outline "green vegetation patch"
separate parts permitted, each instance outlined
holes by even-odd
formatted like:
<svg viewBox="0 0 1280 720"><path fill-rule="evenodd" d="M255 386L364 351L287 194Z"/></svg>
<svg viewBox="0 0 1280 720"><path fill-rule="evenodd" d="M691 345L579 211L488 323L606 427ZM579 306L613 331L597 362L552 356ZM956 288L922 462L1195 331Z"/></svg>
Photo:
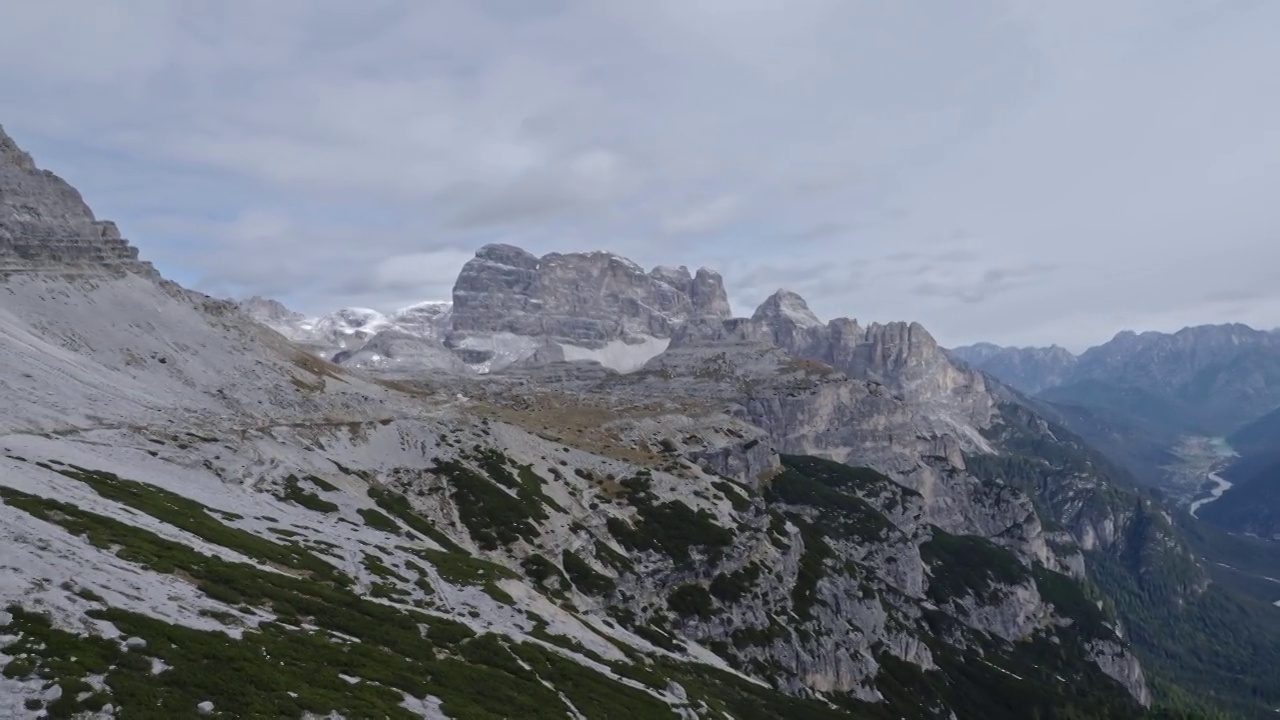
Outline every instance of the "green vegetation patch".
<svg viewBox="0 0 1280 720"><path fill-rule="evenodd" d="M678 567L689 567L693 564L692 549L697 548L707 553L713 562L718 560L725 549L733 543L734 533L717 523L714 515L703 509L695 511L681 501L670 501L659 504L650 487L650 479L638 476L622 481L626 497L636 510L638 521L634 527L620 518L610 517L607 521L608 530L622 546L631 550L660 552L671 558Z"/></svg>
<svg viewBox="0 0 1280 720"><path fill-rule="evenodd" d="M613 568L618 574L634 571L634 565L630 559L623 555L601 540L597 539L594 543L595 554L597 559Z"/></svg>
<svg viewBox="0 0 1280 720"><path fill-rule="evenodd" d="M4 651L13 658L0 671L4 677L19 680L40 679L60 687L61 695L46 706L40 704L28 709L44 708L52 718L69 718L77 713L101 710L110 700L109 692L95 691L88 681L91 675L104 675L120 662L122 652L118 643L97 637L83 637L54 628L45 616L29 612L16 605L8 608L12 621L2 629L4 634L17 637Z"/></svg>
<svg viewBox="0 0 1280 720"><path fill-rule="evenodd" d="M365 569L375 576L382 578L389 578L397 580L403 583L407 583L410 581L385 564L381 557L367 552L363 554L362 563Z"/></svg>
<svg viewBox="0 0 1280 720"><path fill-rule="evenodd" d="M334 566L293 543L283 545L243 530L226 525L210 514L204 505L171 492L146 484L120 478L112 474L73 469L59 472L90 485L101 496L128 506L210 542L262 562L311 574L321 579L346 582ZM117 554L124 559L144 564L163 573L173 572L174 564L170 551L175 548L202 558L206 557L187 548L130 525L81 510L76 506L31 495L7 488L0 488L0 496L9 504L47 521L59 524L75 534L87 536L94 545L101 548L121 547Z"/></svg>
<svg viewBox="0 0 1280 720"><path fill-rule="evenodd" d="M527 577L534 581L537 586L556 595L563 595L569 584L568 580L557 565L543 555L535 553L522 560L521 566Z"/></svg>
<svg viewBox="0 0 1280 720"><path fill-rule="evenodd" d="M279 499L296 504L313 511L324 513L334 513L340 509L337 504L323 499L313 492L303 489L298 478L294 475L290 475L285 478L283 491L278 495ZM309 481L315 483L320 479L308 476ZM337 490L331 485L324 483L330 490Z"/></svg>
<svg viewBox="0 0 1280 720"><path fill-rule="evenodd" d="M1114 634L1108 627L1108 616L1099 606L1095 591L1092 587L1063 574L1052 571L1037 563L1033 568L1033 576L1038 590L1043 599L1052 604L1058 614L1073 621L1076 629L1084 636L1092 638L1113 638Z"/></svg>
<svg viewBox="0 0 1280 720"><path fill-rule="evenodd" d="M765 627L745 626L735 629L731 635L733 646L740 650L754 647L766 647L781 639L788 637L787 630L774 619L770 617L769 625Z"/></svg>
<svg viewBox="0 0 1280 720"><path fill-rule="evenodd" d="M519 464L496 448L485 448L479 453L478 462L481 468L494 481L516 492L519 497L526 502L544 505L562 513L567 511L542 491L547 482L534 471L531 465ZM511 468L515 469L514 475Z"/></svg>
<svg viewBox="0 0 1280 720"><path fill-rule="evenodd" d="M194 630L118 609L91 611L93 617L111 622L126 635L144 638L146 647L126 652L108 641L60 633L19 608L9 609L15 620L4 632L21 635L18 657L4 668L9 677L44 677L68 688L66 715L110 700L124 716L183 717L191 715L197 703L210 700L218 711L241 717L289 717L336 712L348 717L412 718L400 705L404 694L441 697L445 713L456 718L565 718L568 708L530 672L521 669L511 656L499 653L492 639L478 639L462 624L364 599L341 586L311 578L295 577L209 557L150 533L64 504L3 489L4 502L84 535L103 547L121 546L152 568L161 563L188 576L212 596L271 608L284 619L304 621L319 628L310 632L270 622L236 640L222 633ZM81 679L88 673L105 675L108 692L86 695ZM442 568L457 570L463 563L448 554L428 551ZM481 568L490 579L511 573L474 560L469 569ZM152 657L170 667L159 675L151 676ZM351 685L341 675L361 679Z"/></svg>
<svg viewBox="0 0 1280 720"><path fill-rule="evenodd" d="M413 509L407 497L401 494L385 488L370 486L368 490L368 494L380 508L398 519L408 527L441 546L444 550L462 552L461 548L428 520Z"/></svg>
<svg viewBox="0 0 1280 720"><path fill-rule="evenodd" d="M307 475L303 478L308 481L324 492L340 492L339 488L328 482L314 475Z"/></svg>
<svg viewBox="0 0 1280 720"><path fill-rule="evenodd" d="M827 534L856 540L867 543L883 542L894 529L892 523L877 509L854 493L859 489L878 492L887 484L893 486L895 494L912 492L896 485L882 475L867 468L856 468L825 460L803 456L784 456L785 471L771 481L765 496L769 502L795 506L805 506L818 510L821 524Z"/></svg>
<svg viewBox="0 0 1280 720"><path fill-rule="evenodd" d="M930 567L930 576L927 594L933 601L941 603L968 596L987 602L997 599L1000 585L1016 585L1028 580L1030 573L1011 552L982 537L951 535L935 527L932 531L932 538L920 546L921 556Z"/></svg>
<svg viewBox="0 0 1280 720"><path fill-rule="evenodd" d="M713 597L727 604L735 603L745 597L759 580L762 570L758 563L752 562L732 573L723 573L716 575L710 586L710 592Z"/></svg>
<svg viewBox="0 0 1280 720"><path fill-rule="evenodd" d="M818 585L827 572L826 561L834 558L835 554L823 538L821 532L811 524L798 518L793 518L793 522L799 527L804 548L800 561L796 580L791 592L794 613L803 620L811 618L813 607L820 602L817 591Z"/></svg>
<svg viewBox="0 0 1280 720"><path fill-rule="evenodd" d="M401 534L401 527L391 518L379 511L371 508L362 508L357 511L366 525L375 529L394 534Z"/></svg>
<svg viewBox="0 0 1280 720"><path fill-rule="evenodd" d="M645 692L625 685L593 671L554 652L538 646L526 643L513 647L512 651L531 667L537 677L554 685L582 716L596 720L670 720L676 716L672 708Z"/></svg>
<svg viewBox="0 0 1280 720"><path fill-rule="evenodd" d="M696 617L702 619L708 619L715 613L715 604L711 595L705 587L695 583L689 583L676 588L668 597L668 608L682 617Z"/></svg>
<svg viewBox="0 0 1280 720"><path fill-rule="evenodd" d="M751 507L751 501L737 488L731 482L720 480L711 482L711 486L718 491L728 500L735 511L740 512L747 512Z"/></svg>
<svg viewBox="0 0 1280 720"><path fill-rule="evenodd" d="M562 552L562 564L567 577L579 591L586 595L601 596L606 595L614 591L616 586L612 579L598 572L574 552L567 549Z"/></svg>
<svg viewBox="0 0 1280 720"><path fill-rule="evenodd" d="M481 586L503 579L514 579L518 577L516 573L506 567L460 552L446 552L422 548L409 550L414 554L430 562L441 577L452 584L457 585Z"/></svg>
<svg viewBox="0 0 1280 720"><path fill-rule="evenodd" d="M532 543L540 535L535 523L549 518L546 509L540 500L511 494L497 483L458 460L439 460L433 471L447 479L461 520L475 542L483 549L492 551L523 539Z"/></svg>

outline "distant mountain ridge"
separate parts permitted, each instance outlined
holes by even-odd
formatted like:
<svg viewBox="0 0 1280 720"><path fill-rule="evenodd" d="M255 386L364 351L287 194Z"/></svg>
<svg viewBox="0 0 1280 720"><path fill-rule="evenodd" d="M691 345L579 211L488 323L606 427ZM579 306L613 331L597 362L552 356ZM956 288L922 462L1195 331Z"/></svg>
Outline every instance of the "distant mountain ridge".
<svg viewBox="0 0 1280 720"><path fill-rule="evenodd" d="M1080 359L1068 350L1056 345L1045 347L1004 347L989 343L978 343L950 350L953 356L1000 379L1015 388L1031 394L1062 384L1073 376Z"/></svg>
<svg viewBox="0 0 1280 720"><path fill-rule="evenodd" d="M1280 406L1280 335L1238 324L1190 326L1174 333L1123 331L1107 342L1091 348L1077 356L1061 348L1004 348L984 343L952 349L951 355L1024 391L1057 403L1113 411L1122 406L1126 414L1133 413L1180 432L1226 435Z"/></svg>

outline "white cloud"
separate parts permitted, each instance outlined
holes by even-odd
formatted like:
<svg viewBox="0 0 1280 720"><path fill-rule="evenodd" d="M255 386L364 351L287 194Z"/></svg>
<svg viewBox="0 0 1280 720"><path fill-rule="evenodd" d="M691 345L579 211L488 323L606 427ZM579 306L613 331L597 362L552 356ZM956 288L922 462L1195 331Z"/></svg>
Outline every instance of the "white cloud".
<svg viewBox="0 0 1280 720"><path fill-rule="evenodd" d="M373 279L377 286L391 290L415 290L427 287L450 287L453 283L462 267L472 256L473 252L454 250L443 250L393 256L385 259L377 264Z"/></svg>
<svg viewBox="0 0 1280 720"><path fill-rule="evenodd" d="M710 201L692 206L665 221L663 227L666 232L673 234L694 234L710 232L721 228L735 218L742 204L741 199L731 195L717 197Z"/></svg>

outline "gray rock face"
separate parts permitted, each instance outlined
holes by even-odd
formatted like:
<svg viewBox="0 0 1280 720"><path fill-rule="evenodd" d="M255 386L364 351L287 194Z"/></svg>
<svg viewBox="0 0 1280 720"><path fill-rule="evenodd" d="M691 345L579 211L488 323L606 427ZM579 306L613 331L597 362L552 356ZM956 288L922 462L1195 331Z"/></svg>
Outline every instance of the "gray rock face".
<svg viewBox="0 0 1280 720"><path fill-rule="evenodd" d="M691 276L687 267L682 266L675 268L660 266L649 272L650 276L675 288L689 297L692 308L691 317L714 317L727 318L732 314L722 277L717 273L707 268L700 268L695 275Z"/></svg>
<svg viewBox="0 0 1280 720"><path fill-rule="evenodd" d="M553 253L540 258L510 245L487 245L464 267L454 287L453 330L463 333L503 333L544 338L589 347L600 347L611 341L646 336L666 338L687 319L704 315L727 317L728 301L719 275L704 269L692 278L686 269L659 268L648 274L629 260L604 252L562 254Z"/></svg>
<svg viewBox="0 0 1280 720"><path fill-rule="evenodd" d="M673 338L673 345L737 342L774 344L796 358L823 363L852 377L876 382L907 401L930 432L955 435L966 448L984 446L976 431L990 424L994 405L981 374L954 365L921 324L899 322L861 327L855 319L839 318L823 325L800 295L781 289L764 302L749 319L735 319L719 323L709 322L692 323Z"/></svg>
<svg viewBox="0 0 1280 720"><path fill-rule="evenodd" d="M541 309L541 303L536 297L538 289L538 257L511 245L491 244L481 248L473 259L464 265L455 283L453 293L454 329L460 331L503 331L516 332L537 328L530 320L530 313L536 315Z"/></svg>
<svg viewBox="0 0 1280 720"><path fill-rule="evenodd" d="M787 634L739 650L744 658L783 668L778 678L790 691L850 693L867 701L877 697L868 680L877 673L876 646L925 669L936 666L930 648L907 631L901 619L918 617L920 604L938 595L920 546L938 532L986 538L1022 559L1077 578L1084 576L1083 558L1070 535L1046 531L1028 494L1006 485L980 481L968 473L958 442L950 436L932 434L909 403L880 383L850 377L825 365L796 358L773 343L765 325L750 320L693 323L682 329L671 349L650 361L640 373L595 379L570 377L563 392L632 407L644 399L677 398L704 408L696 422L666 416L657 428L666 428L673 452L699 466L766 492L778 482L780 454L821 456L847 465L873 467L893 482L862 484L857 494L888 521L878 536L826 537L826 543L840 560L831 567L856 565L864 575L827 574L814 592L822 599L811 607L806 633ZM772 541L745 532L716 570L727 575L753 565L771 569L769 578L758 583L749 601L739 602L704 620L685 619L677 626L685 637L718 642L736 641L752 629L767 637L775 623L771 618L791 617L794 586L807 540L792 534L781 549ZM943 608L969 627L1015 643L1062 622L1028 576L984 597L956 597ZM647 565L621 585L633 611L642 615L662 606L672 589L710 576ZM1137 662L1113 636L1098 646L1099 665L1142 700L1147 692ZM716 408L762 433L716 432L704 412ZM787 308L802 316L798 302L773 303L762 315ZM556 381L544 372L537 377L542 388L555 387ZM607 431L631 439L626 427L616 424ZM674 484L669 491L687 498L687 487ZM785 512L794 509L783 504L768 507Z"/></svg>
<svg viewBox="0 0 1280 720"><path fill-rule="evenodd" d="M1154 699L1146 680L1145 672L1135 657L1117 641L1093 640L1088 647L1091 657L1104 673L1113 678L1131 692L1137 701L1145 707L1149 707Z"/></svg>
<svg viewBox="0 0 1280 720"><path fill-rule="evenodd" d="M30 155L23 151L0 127L0 274L53 272L75 274L90 272L120 276L127 272L157 280L159 276L150 263L138 260L138 251L122 238L114 222L97 220L77 190L53 173L38 169Z"/></svg>
<svg viewBox="0 0 1280 720"><path fill-rule="evenodd" d="M238 303L239 308L253 319L266 324L299 322L305 319L305 315L291 310L279 301L259 296L254 296Z"/></svg>

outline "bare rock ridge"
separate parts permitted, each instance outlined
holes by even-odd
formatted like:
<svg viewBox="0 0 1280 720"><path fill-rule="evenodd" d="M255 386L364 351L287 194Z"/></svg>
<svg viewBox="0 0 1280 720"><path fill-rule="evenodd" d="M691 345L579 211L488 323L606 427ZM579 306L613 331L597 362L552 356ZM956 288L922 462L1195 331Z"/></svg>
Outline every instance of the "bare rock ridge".
<svg viewBox="0 0 1280 720"><path fill-rule="evenodd" d="M122 238L114 222L97 220L78 191L55 174L38 168L30 155L21 149L0 127L0 273L102 273L116 275L127 273L158 279L159 275L150 263L139 260L138 251Z"/></svg>
<svg viewBox="0 0 1280 720"><path fill-rule="evenodd" d="M1069 381L1078 366L1079 358L1066 349L1056 345L1048 347L1003 347L988 343L978 343L973 345L955 348L950 351L951 355L974 367L989 373L1021 391L1034 394L1046 389Z"/></svg>
<svg viewBox="0 0 1280 720"><path fill-rule="evenodd" d="M659 266L647 272L630 260L605 252L535 255L510 244L485 245L464 265L454 286L452 307L431 303L431 317L411 328L399 319L405 310L387 317L370 310L347 308L324 318L302 321L260 302L244 302L241 309L294 340L326 349L337 363L357 362L380 369L417 370L416 359L429 358L432 369L459 369L454 363L442 361L442 350L449 349L472 371L486 372L562 361L590 360L622 373L635 370L673 343L740 341L769 343L798 357L824 363L856 377L876 381L911 399L942 403L964 415L966 425L984 425L991 411L980 374L956 367L919 323L861 324L845 317L822 323L799 295L782 289L766 300L750 318L733 318L722 277L712 270ZM394 333L398 353L358 352L380 332Z"/></svg>

